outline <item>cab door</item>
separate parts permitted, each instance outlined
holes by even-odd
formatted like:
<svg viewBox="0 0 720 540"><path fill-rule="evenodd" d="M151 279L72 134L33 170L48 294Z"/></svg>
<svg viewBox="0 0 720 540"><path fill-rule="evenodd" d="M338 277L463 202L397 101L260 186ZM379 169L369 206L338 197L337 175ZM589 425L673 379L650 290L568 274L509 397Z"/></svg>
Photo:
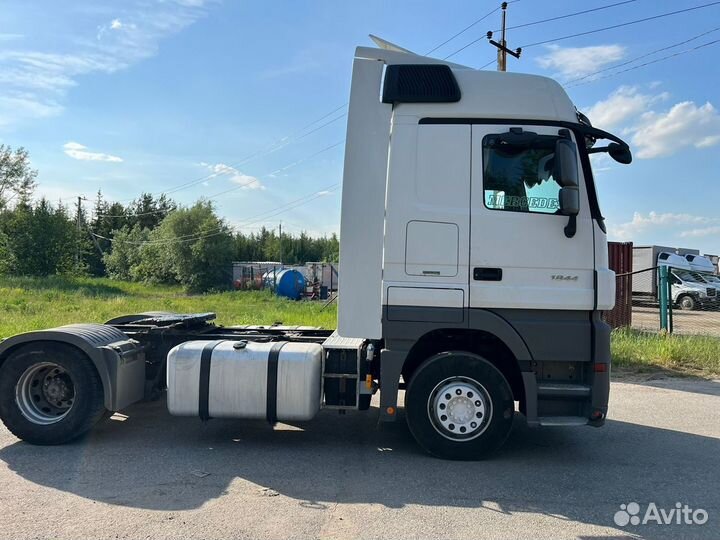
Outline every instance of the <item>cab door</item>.
<svg viewBox="0 0 720 540"><path fill-rule="evenodd" d="M568 238L564 232L570 217L558 214L560 205L560 186L552 177L553 152L547 139L561 135L559 127L538 125L528 126L473 124L471 139L471 222L469 270L470 308L548 309L553 310L592 310L594 303L594 254L592 222L585 185L581 175L579 183L579 209L574 236ZM503 135L512 131L517 134L532 133L545 137L545 142L534 148L503 146ZM578 159L578 171L582 170Z"/></svg>

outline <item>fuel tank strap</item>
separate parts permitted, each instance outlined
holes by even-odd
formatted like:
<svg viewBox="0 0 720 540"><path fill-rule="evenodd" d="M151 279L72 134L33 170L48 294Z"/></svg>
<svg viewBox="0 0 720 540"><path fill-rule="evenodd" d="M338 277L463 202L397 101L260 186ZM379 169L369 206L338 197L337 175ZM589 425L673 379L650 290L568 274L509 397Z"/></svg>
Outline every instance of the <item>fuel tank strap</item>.
<svg viewBox="0 0 720 540"><path fill-rule="evenodd" d="M200 419L204 421L210 420L209 411L209 393L210 377L211 361L213 350L224 340L218 340L207 343L204 347L201 354L201 359L199 379L199 399L198 408Z"/></svg>
<svg viewBox="0 0 720 540"><path fill-rule="evenodd" d="M277 421L277 388L278 366L279 356L281 349L285 346L287 342L275 342L269 352L268 360L267 383L267 394L266 417L268 422L273 426Z"/></svg>

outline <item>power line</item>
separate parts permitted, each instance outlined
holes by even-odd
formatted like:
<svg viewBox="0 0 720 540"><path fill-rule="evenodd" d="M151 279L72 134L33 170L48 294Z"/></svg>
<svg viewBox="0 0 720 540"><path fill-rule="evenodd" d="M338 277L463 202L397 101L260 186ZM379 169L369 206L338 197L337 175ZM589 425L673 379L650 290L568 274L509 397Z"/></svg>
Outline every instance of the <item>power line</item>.
<svg viewBox="0 0 720 540"><path fill-rule="evenodd" d="M260 150L253 153L237 162L232 163L228 166L235 168L242 166L250 161L273 153L289 145L299 141L327 126L343 118L348 113L345 113L317 127L306 133L298 135L309 127L326 118L346 106L347 103L310 123L296 132L296 135L281 138ZM159 192L155 195L164 194L170 194L201 183L218 175L218 173L213 173L186 183L166 191Z"/></svg>
<svg viewBox="0 0 720 540"><path fill-rule="evenodd" d="M426 56L437 50L464 33L468 30L498 11L500 8L499 6L494 9L473 22L457 33L443 42L436 46L432 49L425 53Z"/></svg>
<svg viewBox="0 0 720 540"><path fill-rule="evenodd" d="M674 48L694 41L704 36L720 30L720 26L692 37L688 39L654 50L634 58L612 66L604 68L577 78L569 80L564 83L566 85L587 79L601 73L619 68L633 63L644 58L651 56L660 52Z"/></svg>
<svg viewBox="0 0 720 540"><path fill-rule="evenodd" d="M522 28L572 17L585 14L599 11L635 2L638 0L625 0L620 2L585 10L567 14L549 18L507 27L506 30L510 30Z"/></svg>
<svg viewBox="0 0 720 540"><path fill-rule="evenodd" d="M226 194L249 187L259 182L261 178L273 177L274 175L299 165L311 159L344 143L346 141L343 139L316 152L293 162L253 180L226 190L216 193L204 198L207 200L211 200ZM116 218L120 219L167 213L172 210L165 209L157 210L145 212L111 215L113 214L97 214L96 217L111 218ZM222 173L215 173L216 176Z"/></svg>
<svg viewBox="0 0 720 540"><path fill-rule="evenodd" d="M281 213L301 205L305 203L307 198L318 198L315 196L322 196L328 192L337 188L340 183L336 183L316 192L311 193L267 211L252 216L245 222L240 222L250 224L267 219L269 217L273 217L277 213ZM170 241L176 241L180 239L187 239L192 240L199 235L205 234L196 232L176 237ZM164 243L168 240L153 240L151 241L125 241L125 243L142 244L153 243ZM219 227L215 230L221 232L225 227ZM113 239L101 237L112 242ZM272 213L272 216L267 215Z"/></svg>
<svg viewBox="0 0 720 540"><path fill-rule="evenodd" d="M489 66L495 62L496 62L496 59L493 59L491 60L482 66L477 69L480 70L481 70Z"/></svg>
<svg viewBox="0 0 720 540"><path fill-rule="evenodd" d="M240 225L219 227L203 233L195 233L181 236L166 240L128 241L119 241L115 238L111 238L100 235L92 231L88 231L94 236L106 240L112 243L123 243L137 245L163 245L177 243L191 242L225 233L227 229L237 233L239 228L247 228L251 225L266 221L283 213L313 201L335 191L339 188L340 184L338 183L327 187L327 188L307 195L289 203L263 213L259 214L257 219L251 218Z"/></svg>
<svg viewBox="0 0 720 540"><path fill-rule="evenodd" d="M605 27L545 40L540 41L524 45L521 48L525 49L530 47L564 40L614 29L671 16L709 7L720 4L720 0L714 2L661 14L634 20Z"/></svg>
<svg viewBox="0 0 720 540"><path fill-rule="evenodd" d="M459 53L478 42L484 39L486 39L486 36L482 36L472 41L460 48L451 53L443 58L443 60L446 60Z"/></svg>
<svg viewBox="0 0 720 540"><path fill-rule="evenodd" d="M319 122L339 111L348 105L349 101L344 103L312 121L296 131L292 134L279 138L262 148L229 165L234 168L241 166L248 162L257 158L271 154L289 145L299 141L344 117L345 113L306 133L305 131ZM213 178L219 175L219 173L212 173L207 175L201 176L180 184L166 190L153 193L151 195L156 196L172 194L196 185ZM125 202L135 200L135 198L129 199L121 199L115 202Z"/></svg>
<svg viewBox="0 0 720 540"><path fill-rule="evenodd" d="M575 12L554 17L530 22L508 27L505 30L509 30L526 27L580 15L592 12L603 10L637 1L638 0L625 0L623 1L608 5L586 10ZM477 38L443 58L444 61L482 40L486 38L486 36L482 36ZM485 17L489 16L500 8L498 8Z"/></svg>
<svg viewBox="0 0 720 540"><path fill-rule="evenodd" d="M720 39L712 41L681 51L641 64L600 77L585 82L581 82L567 87L570 88L608 78L631 71L666 60L688 53L695 51L702 48L720 43Z"/></svg>

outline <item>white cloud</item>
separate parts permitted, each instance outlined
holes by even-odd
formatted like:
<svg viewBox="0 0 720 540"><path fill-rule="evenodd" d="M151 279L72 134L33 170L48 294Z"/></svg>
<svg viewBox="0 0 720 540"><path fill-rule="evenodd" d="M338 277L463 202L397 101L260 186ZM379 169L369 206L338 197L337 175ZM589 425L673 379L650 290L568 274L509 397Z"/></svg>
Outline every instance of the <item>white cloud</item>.
<svg viewBox="0 0 720 540"><path fill-rule="evenodd" d="M122 31L125 32L131 32L137 30L137 25L133 23L126 23L117 18L112 20L109 24L104 24L98 27L96 36L98 41L103 40L107 33L113 31L118 32Z"/></svg>
<svg viewBox="0 0 720 540"><path fill-rule="evenodd" d="M599 101L584 111L594 126L617 131L628 138L636 156L641 159L646 159L667 156L688 147L707 148L720 143L720 115L710 102L700 106L691 101L676 103L667 110L656 112L652 107L669 99L669 94L665 92L657 94L643 93L636 87L628 86L621 86L606 99Z"/></svg>
<svg viewBox="0 0 720 540"><path fill-rule="evenodd" d="M245 174L233 167L222 163L214 164L209 164L203 163L203 165L213 172L215 176L229 176L230 181L242 187L242 189L255 190L264 190L265 186L261 183L259 179L253 176Z"/></svg>
<svg viewBox="0 0 720 540"><path fill-rule="evenodd" d="M716 144L720 141L720 135L713 135L702 138L694 144L698 148L707 148Z"/></svg>
<svg viewBox="0 0 720 540"><path fill-rule="evenodd" d="M669 97L668 93L662 93L654 95L641 93L637 87L629 86L621 86L610 95L607 99L599 101L592 106L583 111L590 120L594 126L604 129L613 129L628 119L635 118L647 111L650 106Z"/></svg>
<svg viewBox="0 0 720 540"><path fill-rule="evenodd" d="M667 229L663 236L674 235L682 237L704 236L700 231L710 231L714 229L720 229L716 224L720 224L720 218L702 216L685 213L659 213L652 211L645 215L639 212L635 212L631 221L615 225L610 223L608 228L610 239L623 241L632 240L638 235L652 230ZM697 228L678 232L679 227L704 225L708 227ZM705 234L712 234L711 231Z"/></svg>
<svg viewBox="0 0 720 540"><path fill-rule="evenodd" d="M720 142L720 113L708 102L701 106L697 106L694 102L687 101L676 104L666 112L658 113L651 111L643 114L639 122L633 129L632 142L637 149L637 157L642 158L652 158L670 155L686 147L707 148Z"/></svg>
<svg viewBox="0 0 720 540"><path fill-rule="evenodd" d="M20 93L15 94L11 93L4 95L0 94L0 128L10 127L19 121L32 119L45 118L55 116L61 113L64 108L54 100L50 99L39 101L26 94ZM0 81L3 79L0 74Z"/></svg>
<svg viewBox="0 0 720 540"><path fill-rule="evenodd" d="M120 157L108 154L88 151L86 146L75 142L70 141L63 146L65 154L72 158L77 160L88 161L121 162L124 160Z"/></svg>
<svg viewBox="0 0 720 540"><path fill-rule="evenodd" d="M31 48L35 44L26 37L14 34L0 34L0 42L7 42L0 52L0 128L9 129L29 120L60 114L63 110L62 102L68 90L77 85L81 76L97 72L111 74L156 54L160 41L183 30L205 14L204 6L209 3L201 0L158 0L150 4L144 0L125 0L122 7L123 17L87 24L87 20L79 19L72 21L72 25L85 25L78 28L73 26L68 38L53 44L52 49ZM12 103L22 101L22 106L15 108ZM105 16L99 9L94 17Z"/></svg>
<svg viewBox="0 0 720 540"><path fill-rule="evenodd" d="M542 68L554 70L558 74L567 78L584 76L599 70L608 64L616 62L625 56L625 47L616 44L582 47L574 47L565 48L555 44L546 46L549 52L536 60Z"/></svg>
<svg viewBox="0 0 720 540"><path fill-rule="evenodd" d="M711 227L699 228L683 231L679 235L680 237L687 238L695 238L716 235L720 234L720 226L713 226Z"/></svg>

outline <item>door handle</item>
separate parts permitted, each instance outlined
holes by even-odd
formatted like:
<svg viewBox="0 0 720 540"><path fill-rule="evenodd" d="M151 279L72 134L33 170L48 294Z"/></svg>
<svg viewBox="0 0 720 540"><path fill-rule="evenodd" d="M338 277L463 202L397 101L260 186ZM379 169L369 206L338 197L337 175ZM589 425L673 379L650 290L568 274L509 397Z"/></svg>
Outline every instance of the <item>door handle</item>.
<svg viewBox="0 0 720 540"><path fill-rule="evenodd" d="M479 281L502 281L502 268L475 267L473 270L473 279Z"/></svg>

